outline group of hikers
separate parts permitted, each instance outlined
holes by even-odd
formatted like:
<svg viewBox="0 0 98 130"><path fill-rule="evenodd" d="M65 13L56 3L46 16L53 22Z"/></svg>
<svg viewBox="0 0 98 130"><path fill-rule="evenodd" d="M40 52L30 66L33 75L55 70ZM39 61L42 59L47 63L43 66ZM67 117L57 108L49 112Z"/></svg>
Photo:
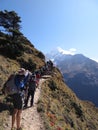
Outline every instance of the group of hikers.
<svg viewBox="0 0 98 130"><path fill-rule="evenodd" d="M30 106L31 108L34 104L34 97L35 91L39 84L39 80L41 77L42 76L50 72L51 72L52 68L53 68L53 64L50 60L46 62L44 66L43 65L40 69L33 71L35 72L29 72L31 71L24 69L26 68L20 68L16 73L11 75L5 83L3 88L2 91L3 93L11 96L13 103L14 108L12 116L12 125L11 130L22 130L20 122L21 118L22 109L28 107L28 102L31 95ZM15 121L16 123L17 129L15 129L14 124L15 126Z"/></svg>

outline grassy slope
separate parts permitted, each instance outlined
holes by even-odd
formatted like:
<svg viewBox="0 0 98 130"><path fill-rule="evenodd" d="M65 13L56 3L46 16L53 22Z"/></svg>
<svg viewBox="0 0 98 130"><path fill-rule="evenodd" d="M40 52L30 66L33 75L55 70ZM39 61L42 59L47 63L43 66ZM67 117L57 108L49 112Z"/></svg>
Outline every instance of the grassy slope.
<svg viewBox="0 0 98 130"><path fill-rule="evenodd" d="M36 69L37 69L44 65L45 63L44 59L41 59L39 55L40 55L41 52L39 51L30 44L32 43L26 44L27 43L23 44L24 52L21 56L17 57L15 58L17 59L11 59L6 56L6 57L1 54L0 57L0 64L1 62L0 67L0 84L1 88L4 82L8 77L8 76L14 72L16 72L20 67L24 67L25 65L26 69L30 70L30 68L24 64L27 64L28 66L29 62L28 63L29 59L33 61L31 62L36 65Z"/></svg>
<svg viewBox="0 0 98 130"><path fill-rule="evenodd" d="M55 74L53 76L42 85L42 90L40 99L38 105L38 110L43 118L44 120L45 126L47 130L98 130L98 109L93 106L93 104L79 100L76 96L64 83L62 77L59 72L55 69L54 68Z"/></svg>
<svg viewBox="0 0 98 130"><path fill-rule="evenodd" d="M52 77L43 83L41 91L41 95L40 99L38 103L38 110L40 113L45 124L46 130L98 130L98 110L91 104L87 102L84 102L78 99L74 93L64 84L62 76L60 72L55 68L54 68ZM22 61L22 59L24 59L24 63L27 63L29 59L32 59L32 61L35 65L36 63L36 69L37 69L45 64L44 59L43 60L40 56L41 53L36 49L29 43L25 43L24 46L25 50L22 56L15 58L17 59L12 59L5 57L2 55L0 55L0 86L2 87L4 82L8 77L11 73L15 72L20 66L21 68L23 64L21 64L17 61ZM0 104L0 106L4 107L4 109L2 108L0 108L0 130L5 130L1 128L3 128L3 125L6 121L7 123L7 117L9 113L8 110L9 110L8 106L5 105L7 104ZM0 95L0 100L3 101L4 101L4 97Z"/></svg>

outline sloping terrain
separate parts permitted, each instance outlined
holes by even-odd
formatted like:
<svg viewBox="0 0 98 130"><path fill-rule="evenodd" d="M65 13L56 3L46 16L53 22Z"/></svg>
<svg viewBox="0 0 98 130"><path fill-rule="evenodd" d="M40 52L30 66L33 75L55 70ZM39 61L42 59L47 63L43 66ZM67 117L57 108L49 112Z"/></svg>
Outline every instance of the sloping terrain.
<svg viewBox="0 0 98 130"><path fill-rule="evenodd" d="M0 84L1 88L4 82L8 77L8 76L14 72L15 72L21 67L25 68L26 69L27 69L32 72L41 67L45 64L45 57L42 52L39 51L35 48L34 47L25 37L22 37L20 41L22 42L21 47L22 48L17 47L19 43L15 44L17 43L13 43L7 44L11 41L9 39L9 41L5 38L0 37L0 64L1 62L0 67ZM17 55L15 51L18 50L20 55ZM12 46L13 44L13 48Z"/></svg>
<svg viewBox="0 0 98 130"><path fill-rule="evenodd" d="M51 77L50 77L42 83L40 91L40 95L37 102L36 106L31 111L31 108L25 111L31 112L27 114L29 115L25 115L27 113L23 113L26 117L22 117L23 123L25 126L26 130L31 130L26 124L28 116L32 113L31 115L32 115L37 112L41 115L38 117L35 116L37 115L34 115L35 118L30 117L30 122L27 122L31 124L36 128L32 130L37 130L37 125L38 125L40 120L37 120L38 122L37 121L38 124L33 124L33 122L36 122L36 119L40 118L44 124L45 130L98 130L98 110L92 103L79 100L75 94L65 83L63 77L61 73L57 68L53 67L53 69L51 73ZM32 72L37 69L41 68L45 63L45 58L43 54L35 48L34 47L30 42L23 37L22 38L21 43L22 49L19 50L20 55L15 56L15 53L11 50L8 55L8 45L10 49L10 46L7 41L3 42L6 41L4 39L0 41L0 50L2 50L7 49L6 52L2 51L3 52L0 51L0 86L1 89L5 81L11 73L15 72L19 67L23 67L31 71ZM3 95L0 95L0 130L5 130L5 126L10 128L9 124L7 120L12 111L12 104L8 103ZM16 44L15 42L15 46L17 46ZM42 126L41 129L43 130ZM11 55L14 54L14 56ZM5 43L4 45L2 44Z"/></svg>
<svg viewBox="0 0 98 130"><path fill-rule="evenodd" d="M93 104L89 102L85 102L78 99L75 94L64 82L62 76L58 70L54 68L54 73L50 79L43 83L41 91L41 99L39 100L38 109L40 112L44 120L46 129L49 130L87 130L97 130L98 128L98 110Z"/></svg>

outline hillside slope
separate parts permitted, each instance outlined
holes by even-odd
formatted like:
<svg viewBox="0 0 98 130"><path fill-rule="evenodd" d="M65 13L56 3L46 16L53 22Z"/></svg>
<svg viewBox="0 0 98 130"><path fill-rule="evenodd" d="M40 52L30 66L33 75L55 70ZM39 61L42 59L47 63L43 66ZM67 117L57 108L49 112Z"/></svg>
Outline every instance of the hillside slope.
<svg viewBox="0 0 98 130"><path fill-rule="evenodd" d="M51 78L45 81L42 86L41 93L41 97L38 104L38 112L39 110L43 118L45 124L46 130L98 130L98 110L92 103L79 100L75 94L64 82L61 74L58 69L54 68L54 73Z"/></svg>
<svg viewBox="0 0 98 130"><path fill-rule="evenodd" d="M4 82L8 77L8 76L14 72L15 72L21 67L25 68L26 69L27 69L32 72L41 67L45 64L45 57L42 52L41 52L35 48L33 44L31 44L31 42L27 40L28 39L23 36L19 38L21 39L18 42L18 40L14 42L11 42L10 39L6 38L6 36L7 35L4 34L0 35L0 64L1 62L0 67L0 84L1 88Z"/></svg>
<svg viewBox="0 0 98 130"><path fill-rule="evenodd" d="M84 102L78 99L71 89L64 83L63 78L61 73L58 69L54 67L52 71L52 73L51 77L44 82L41 87L41 94L39 99L37 103L37 110L39 113L44 123L45 127L46 130L98 130L98 110L93 104L86 102ZM0 85L2 89L2 87L4 82L8 77L11 73L15 72L19 67L23 67L33 72L34 70L38 69L44 65L45 63L45 58L43 54L35 48L34 47L29 41L22 36L20 41L23 43L21 45L22 49L17 48L20 54L20 55L15 56L15 52L11 51L13 50L12 44L10 48L9 41L3 37L1 38L0 39L0 50L4 50L0 52ZM3 126L4 123L9 115L11 111L11 109L8 104L6 104L4 95L0 95L0 130L5 130ZM8 55L8 46L11 50ZM4 52L5 47L7 50ZM17 46L15 42L14 45ZM13 56L10 54L14 54ZM14 49L15 51L15 46Z"/></svg>

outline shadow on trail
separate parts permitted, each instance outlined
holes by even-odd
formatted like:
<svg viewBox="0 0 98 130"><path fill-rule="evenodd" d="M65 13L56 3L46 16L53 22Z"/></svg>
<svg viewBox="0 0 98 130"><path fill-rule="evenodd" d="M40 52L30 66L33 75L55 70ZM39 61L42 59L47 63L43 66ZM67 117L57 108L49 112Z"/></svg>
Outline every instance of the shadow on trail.
<svg viewBox="0 0 98 130"><path fill-rule="evenodd" d="M9 106L7 104L3 103L0 102L0 112L4 111L9 110Z"/></svg>
<svg viewBox="0 0 98 130"><path fill-rule="evenodd" d="M13 106L9 104L3 103L0 102L0 113L4 111L9 111L9 114L12 115L13 110Z"/></svg>
<svg viewBox="0 0 98 130"><path fill-rule="evenodd" d="M6 102L0 101L0 113L4 111L9 111L10 115L11 115L13 110L13 106L11 102L10 98L6 97L8 98L4 98L6 99Z"/></svg>

